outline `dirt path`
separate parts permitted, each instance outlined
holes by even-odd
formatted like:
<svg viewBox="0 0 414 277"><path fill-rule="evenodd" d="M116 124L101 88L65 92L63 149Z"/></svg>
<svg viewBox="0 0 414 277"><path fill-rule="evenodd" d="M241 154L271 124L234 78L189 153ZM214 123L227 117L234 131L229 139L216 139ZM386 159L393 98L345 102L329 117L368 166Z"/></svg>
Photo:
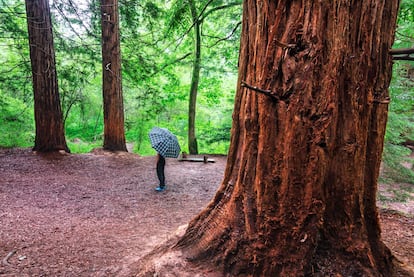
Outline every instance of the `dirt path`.
<svg viewBox="0 0 414 277"><path fill-rule="evenodd" d="M131 276L130 266L155 246L168 238L181 226L187 223L210 201L221 182L227 157L221 156L214 156L216 163L180 162L174 159L168 159L166 169L168 191L161 193L154 192L157 181L155 173L155 157L142 157L132 154L111 154L100 152L94 154L41 156L33 153L28 149L0 150L0 276ZM381 217L384 225L384 239L402 261L413 267L414 239L414 219L396 213L384 212Z"/></svg>

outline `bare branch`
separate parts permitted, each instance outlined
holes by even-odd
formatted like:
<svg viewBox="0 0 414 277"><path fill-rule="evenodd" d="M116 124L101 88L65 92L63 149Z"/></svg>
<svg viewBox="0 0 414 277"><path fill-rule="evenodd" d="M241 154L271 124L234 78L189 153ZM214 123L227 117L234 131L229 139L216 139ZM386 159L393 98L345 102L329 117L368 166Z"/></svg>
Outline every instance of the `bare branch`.
<svg viewBox="0 0 414 277"><path fill-rule="evenodd" d="M203 13L204 12L200 13L199 20L199 21L203 21L208 15L216 11L228 8L235 6L242 5L242 2L235 2L225 5L216 7L211 9L203 14ZM203 17L200 18L200 16L201 16Z"/></svg>
<svg viewBox="0 0 414 277"><path fill-rule="evenodd" d="M414 61L414 57L412 57L408 55L403 55L405 56L393 56L393 60L401 60L410 61Z"/></svg>
<svg viewBox="0 0 414 277"><path fill-rule="evenodd" d="M192 52L188 53L180 57L169 63L165 64L158 70L154 72L151 76L154 76L169 66L176 63L181 61L185 59L193 53L190 53Z"/></svg>
<svg viewBox="0 0 414 277"><path fill-rule="evenodd" d="M393 60L402 60L413 61L414 59L414 57L410 55L414 54L414 48L401 48L399 49L392 49L388 52L393 56Z"/></svg>
<svg viewBox="0 0 414 277"><path fill-rule="evenodd" d="M236 25L233 29L231 33L227 36L223 38L218 39L216 42L209 46L209 47L213 47L215 46L222 41L228 40L231 36L232 37L241 24L242 23L241 21L236 24Z"/></svg>
<svg viewBox="0 0 414 277"><path fill-rule="evenodd" d="M201 22L210 14L215 11L223 9L242 4L241 2L236 2L221 6L213 8L206 12L206 10L208 7L214 0L209 0L202 9L200 13L192 24L181 36L177 41L181 41L191 30L197 22Z"/></svg>
<svg viewBox="0 0 414 277"><path fill-rule="evenodd" d="M409 54L414 54L414 48L401 48L399 49L391 49L390 52L391 55Z"/></svg>
<svg viewBox="0 0 414 277"><path fill-rule="evenodd" d="M254 91L265 94L265 95L270 97L275 100L279 101L280 99L275 93L269 90L265 90L254 86L252 86L248 84L244 81L242 81L241 84L242 87L245 87Z"/></svg>

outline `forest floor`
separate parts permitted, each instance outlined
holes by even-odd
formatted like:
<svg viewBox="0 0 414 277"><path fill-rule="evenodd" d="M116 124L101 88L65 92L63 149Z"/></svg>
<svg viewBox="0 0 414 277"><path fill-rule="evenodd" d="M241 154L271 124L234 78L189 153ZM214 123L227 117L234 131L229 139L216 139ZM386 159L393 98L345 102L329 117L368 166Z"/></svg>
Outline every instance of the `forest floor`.
<svg viewBox="0 0 414 277"><path fill-rule="evenodd" d="M224 175L226 156L210 156L216 163L182 162L175 159L167 159L166 167L167 191L160 193L155 191L157 180L155 172L155 157L142 157L129 153L112 154L98 150L88 154L66 154L42 155L33 153L30 149L0 149L0 276L133 276L138 260L158 245L173 236L177 229L190 221L212 199ZM379 203L383 239L398 259L405 264L405 268L414 272L414 206L412 189L402 203L392 199L390 193L396 192L388 185L380 184L380 191L388 195Z"/></svg>

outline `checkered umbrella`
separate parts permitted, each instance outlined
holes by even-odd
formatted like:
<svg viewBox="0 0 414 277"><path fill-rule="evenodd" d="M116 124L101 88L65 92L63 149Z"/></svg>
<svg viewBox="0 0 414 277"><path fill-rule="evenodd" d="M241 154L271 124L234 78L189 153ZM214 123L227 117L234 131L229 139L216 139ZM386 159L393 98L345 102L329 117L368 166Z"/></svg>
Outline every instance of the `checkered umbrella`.
<svg viewBox="0 0 414 277"><path fill-rule="evenodd" d="M158 153L164 157L177 158L181 150L176 136L169 131L170 130L163 128L155 127L149 132L149 136L151 145Z"/></svg>

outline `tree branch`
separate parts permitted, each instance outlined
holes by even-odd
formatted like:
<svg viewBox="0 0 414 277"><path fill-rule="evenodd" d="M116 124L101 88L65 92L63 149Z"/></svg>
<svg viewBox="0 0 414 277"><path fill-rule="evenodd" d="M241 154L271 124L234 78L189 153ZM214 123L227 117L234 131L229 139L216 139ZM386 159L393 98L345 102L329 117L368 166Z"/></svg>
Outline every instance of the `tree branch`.
<svg viewBox="0 0 414 277"><path fill-rule="evenodd" d="M192 24L187 30L181 37L179 40L180 40L188 34L197 22L201 22L200 20L204 12L207 8L214 0L209 0L203 8L198 16L197 17L195 21L194 19Z"/></svg>
<svg viewBox="0 0 414 277"><path fill-rule="evenodd" d="M393 56L393 60L401 60L410 61L414 61L414 57L412 57L409 55L405 55L403 56Z"/></svg>
<svg viewBox="0 0 414 277"><path fill-rule="evenodd" d="M233 36L236 31L242 23L241 21L236 24L236 25L233 29L231 33L227 36L223 38L219 38L216 42L209 46L211 48L215 46L221 42L222 41L228 40L229 38Z"/></svg>
<svg viewBox="0 0 414 277"><path fill-rule="evenodd" d="M391 49L390 52L391 55L409 54L414 54L414 48L401 48L399 49Z"/></svg>
<svg viewBox="0 0 414 277"><path fill-rule="evenodd" d="M173 61L163 65L160 69L156 71L152 74L151 73L151 77L155 76L157 74L162 71L169 66L176 63L181 61L185 59L193 53L190 52L188 53L187 53L180 57L174 60Z"/></svg>
<svg viewBox="0 0 414 277"><path fill-rule="evenodd" d="M201 14L200 12L199 21L203 21L208 15L216 11L228 8L239 5L243 5L242 4L241 0L240 2L236 2L230 3L226 5L215 7L211 9L203 14L203 11Z"/></svg>
<svg viewBox="0 0 414 277"><path fill-rule="evenodd" d="M215 11L223 9L242 4L242 2L236 2L221 6L213 8L206 12L206 10L209 6L214 0L209 0L202 9L196 19L197 20L194 20L191 26L181 35L180 39L176 40L178 41L182 40L191 30L197 22L199 23L203 21L208 15Z"/></svg>
<svg viewBox="0 0 414 277"><path fill-rule="evenodd" d="M265 94L267 96L268 96L277 101L281 100L280 99L275 93L269 90L265 90L254 86L252 86L248 84L244 81L242 81L241 84L242 87L245 87L254 91Z"/></svg>
<svg viewBox="0 0 414 277"><path fill-rule="evenodd" d="M395 60L404 60L413 61L414 59L414 57L410 55L414 54L414 48L401 48L399 49L392 49L388 52L392 55L394 61Z"/></svg>

